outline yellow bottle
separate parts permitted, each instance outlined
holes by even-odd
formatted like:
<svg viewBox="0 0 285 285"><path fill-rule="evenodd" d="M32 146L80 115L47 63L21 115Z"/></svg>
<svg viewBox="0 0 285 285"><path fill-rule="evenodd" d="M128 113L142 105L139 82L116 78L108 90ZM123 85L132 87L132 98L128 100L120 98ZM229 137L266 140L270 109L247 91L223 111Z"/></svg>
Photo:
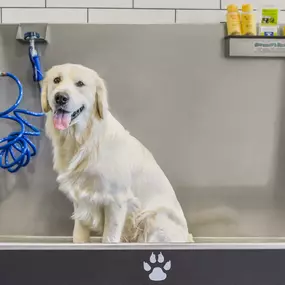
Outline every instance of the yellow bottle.
<svg viewBox="0 0 285 285"><path fill-rule="evenodd" d="M228 35L241 35L241 26L240 15L238 9L238 8L236 5L232 4L227 7L227 29Z"/></svg>
<svg viewBox="0 0 285 285"><path fill-rule="evenodd" d="M250 4L245 4L243 5L242 6L241 22L242 28L242 35L246 35L253 36L257 34L256 17L256 16L253 10L253 6Z"/></svg>

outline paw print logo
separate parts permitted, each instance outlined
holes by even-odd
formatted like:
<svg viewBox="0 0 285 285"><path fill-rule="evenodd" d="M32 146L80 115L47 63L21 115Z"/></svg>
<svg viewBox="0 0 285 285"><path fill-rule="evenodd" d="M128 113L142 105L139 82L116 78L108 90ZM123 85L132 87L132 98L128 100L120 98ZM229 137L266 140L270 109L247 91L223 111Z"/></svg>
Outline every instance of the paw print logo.
<svg viewBox="0 0 285 285"><path fill-rule="evenodd" d="M149 260L150 262L151 263L145 262L143 262L143 266L145 271L147 272L151 272L149 274L149 279L152 281L162 281L166 279L168 275L165 273L171 269L171 261L169 260L168 262L164 263L165 260L163 254L161 253L158 254L158 258L154 253L152 253Z"/></svg>

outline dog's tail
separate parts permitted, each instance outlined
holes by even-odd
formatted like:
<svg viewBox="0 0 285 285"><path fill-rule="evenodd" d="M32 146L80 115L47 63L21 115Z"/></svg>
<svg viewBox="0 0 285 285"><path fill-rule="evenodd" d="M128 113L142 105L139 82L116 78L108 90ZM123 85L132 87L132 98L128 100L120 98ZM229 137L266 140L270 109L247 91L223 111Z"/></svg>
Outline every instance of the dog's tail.
<svg viewBox="0 0 285 285"><path fill-rule="evenodd" d="M147 242L147 238L148 234L150 231L152 221L153 221L157 214L157 212L152 210L148 210L140 213L136 216L134 222L133 220L134 229L135 229L134 233L132 237L132 240L137 242L137 241L145 243Z"/></svg>

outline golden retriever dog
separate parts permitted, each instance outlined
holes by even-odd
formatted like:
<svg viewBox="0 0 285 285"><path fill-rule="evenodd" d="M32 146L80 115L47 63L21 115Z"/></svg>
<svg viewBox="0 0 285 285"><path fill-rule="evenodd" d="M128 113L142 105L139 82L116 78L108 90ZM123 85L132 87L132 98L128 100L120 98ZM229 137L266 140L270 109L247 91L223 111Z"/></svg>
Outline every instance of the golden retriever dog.
<svg viewBox="0 0 285 285"><path fill-rule="evenodd" d="M102 242L107 243L130 242L183 242L192 241L183 212L170 183L150 152L119 123L111 114L108 107L107 91L104 82L95 71L81 65L71 64L65 64L52 67L47 73L42 85L41 101L43 110L46 114L46 134L52 140L54 169L58 174L59 189L74 203L73 217L74 221L73 242L78 243L90 242L90 232L95 232L103 237Z"/></svg>

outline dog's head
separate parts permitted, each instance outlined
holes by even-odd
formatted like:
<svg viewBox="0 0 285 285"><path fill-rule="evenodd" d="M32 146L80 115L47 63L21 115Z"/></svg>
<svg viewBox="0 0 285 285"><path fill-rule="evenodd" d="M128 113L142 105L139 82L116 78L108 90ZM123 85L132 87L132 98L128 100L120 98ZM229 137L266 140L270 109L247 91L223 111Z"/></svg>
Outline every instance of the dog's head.
<svg viewBox="0 0 285 285"><path fill-rule="evenodd" d="M108 109L107 92L104 82L95 71L81 65L71 64L65 64L52 67L47 73L43 82L41 97L42 108L45 113L49 112L53 112L53 117L54 127L59 130L67 129L68 127L77 123L81 120L88 118L92 114L100 120L104 119L105 114Z"/></svg>

